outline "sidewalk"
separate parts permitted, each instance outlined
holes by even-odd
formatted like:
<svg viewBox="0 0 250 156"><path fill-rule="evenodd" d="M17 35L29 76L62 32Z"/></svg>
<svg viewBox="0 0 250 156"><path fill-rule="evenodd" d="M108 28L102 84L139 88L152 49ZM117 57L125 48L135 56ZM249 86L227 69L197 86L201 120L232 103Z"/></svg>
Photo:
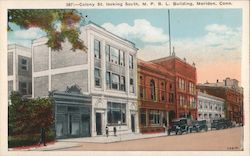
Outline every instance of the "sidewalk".
<svg viewBox="0 0 250 156"><path fill-rule="evenodd" d="M59 139L55 142L52 144L47 144L47 146L35 146L28 148L16 148L10 149L8 150L15 151L21 150L24 151L47 151L63 149L82 146L81 145L81 143L103 143L103 144L116 142L134 140L141 139L145 139L150 138L167 136L167 133L163 133L145 134L136 133L132 133L128 134L119 134L116 136L112 135L108 137L104 136L87 137L81 138L60 139Z"/></svg>
<svg viewBox="0 0 250 156"><path fill-rule="evenodd" d="M81 143L85 142L92 143L110 143L124 141L135 140L139 139L143 139L157 137L167 136L167 133L160 133L148 134L134 133L130 133L128 134L119 134L116 136L112 135L107 137L103 135L103 136L88 137L84 138L79 138L65 139L61 139L57 141L60 142L76 142Z"/></svg>

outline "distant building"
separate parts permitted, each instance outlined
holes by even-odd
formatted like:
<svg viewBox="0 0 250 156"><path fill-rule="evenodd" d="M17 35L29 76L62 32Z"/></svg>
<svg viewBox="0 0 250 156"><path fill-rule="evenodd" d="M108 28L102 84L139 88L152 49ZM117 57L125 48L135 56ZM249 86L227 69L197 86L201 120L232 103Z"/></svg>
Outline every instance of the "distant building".
<svg viewBox="0 0 250 156"><path fill-rule="evenodd" d="M194 62L192 65L187 62L185 58L183 60L177 57L174 52L171 56L151 61L152 62L162 66L164 68L174 74L175 79L174 84L175 84L174 88L175 88L176 113L175 117L186 117L194 119L197 119L197 95L196 91L197 77L196 68Z"/></svg>
<svg viewBox="0 0 250 156"><path fill-rule="evenodd" d="M225 117L224 110L225 100L221 98L204 93L200 92L198 92L198 120L202 120L204 119L208 121L211 121L213 119L223 118Z"/></svg>
<svg viewBox="0 0 250 156"><path fill-rule="evenodd" d="M20 45L15 44L11 44L9 45L8 46L8 96L10 96L11 91L18 91L22 96L31 97L32 91L32 66L31 49Z"/></svg>
<svg viewBox="0 0 250 156"><path fill-rule="evenodd" d="M172 119L176 118L175 88L175 79L174 74L170 72L160 65L155 63L138 60L138 98L139 120L140 130L142 133L153 132L161 132L165 131L164 126L167 126Z"/></svg>
<svg viewBox="0 0 250 156"><path fill-rule="evenodd" d="M117 127L117 133L128 133L139 132L137 101L137 90L136 86L137 82L137 49L133 43L127 40L121 38L109 32L103 28L91 22L81 28L81 38L88 49L86 53L77 49L74 53L71 49L71 45L67 42L63 43L61 51L54 51L46 45L47 39L46 37L38 39L33 42L33 92L33 97L41 97L48 96L48 92L52 92L56 105L55 127L57 138L77 137L88 136L105 135L105 127L108 126L111 135L114 127Z"/></svg>
<svg viewBox="0 0 250 156"><path fill-rule="evenodd" d="M243 88L238 85L238 81L234 79L226 78L223 82L219 82L218 79L216 83L212 83L198 84L197 89L198 89L202 92L206 92L208 94L219 97L225 99L225 106L226 112L225 116L231 120L231 121L235 121L238 123L243 123Z"/></svg>

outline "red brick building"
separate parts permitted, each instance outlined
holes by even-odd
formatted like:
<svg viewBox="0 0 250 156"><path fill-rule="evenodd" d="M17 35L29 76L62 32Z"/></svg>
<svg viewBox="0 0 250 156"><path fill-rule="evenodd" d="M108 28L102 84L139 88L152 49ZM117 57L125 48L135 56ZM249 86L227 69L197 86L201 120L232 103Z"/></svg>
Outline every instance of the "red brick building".
<svg viewBox="0 0 250 156"><path fill-rule="evenodd" d="M236 121L236 123L244 123L243 118L243 88L238 86L238 81L234 79L226 78L223 82L219 82L218 79L216 83L209 83L201 84L197 85L197 89L198 89L204 92L204 91L208 94L219 97L225 99L225 112L226 118L230 119L232 121Z"/></svg>
<svg viewBox="0 0 250 156"><path fill-rule="evenodd" d="M153 132L164 132L164 125L167 125L168 121L176 117L175 114L176 111L175 96L174 74L170 72L161 66L150 62L146 62L138 59L138 92L139 122L140 132L144 133Z"/></svg>
<svg viewBox="0 0 250 156"><path fill-rule="evenodd" d="M160 65L168 71L169 71L174 74L174 82L176 106L175 111L176 109L176 117L187 117L193 119L197 119L197 95L196 88L197 80L197 76L195 64L191 65L192 64L187 63L185 57L183 60L175 56L174 52L173 55L168 57L163 58L151 61L152 62L156 64Z"/></svg>

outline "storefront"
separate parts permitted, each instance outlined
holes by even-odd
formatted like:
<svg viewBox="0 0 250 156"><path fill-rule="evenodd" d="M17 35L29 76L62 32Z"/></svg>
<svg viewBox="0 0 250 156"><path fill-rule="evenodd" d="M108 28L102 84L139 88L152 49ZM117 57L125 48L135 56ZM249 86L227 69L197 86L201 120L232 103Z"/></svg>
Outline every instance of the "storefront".
<svg viewBox="0 0 250 156"><path fill-rule="evenodd" d="M91 118L90 114L91 110L91 100L90 96L69 92L54 92L53 94L53 98L55 106L55 126L56 138L66 138L83 137L87 137L91 136Z"/></svg>

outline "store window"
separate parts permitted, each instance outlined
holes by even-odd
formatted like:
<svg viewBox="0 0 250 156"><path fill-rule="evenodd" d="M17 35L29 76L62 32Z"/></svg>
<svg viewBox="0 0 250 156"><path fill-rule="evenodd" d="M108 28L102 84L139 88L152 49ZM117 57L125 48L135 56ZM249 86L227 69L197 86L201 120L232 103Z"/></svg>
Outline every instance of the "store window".
<svg viewBox="0 0 250 156"><path fill-rule="evenodd" d="M149 120L151 124L160 124L160 111L158 110L150 110Z"/></svg>
<svg viewBox="0 0 250 156"><path fill-rule="evenodd" d="M146 111L142 109L140 113L140 123L142 126L146 126Z"/></svg>
<svg viewBox="0 0 250 156"><path fill-rule="evenodd" d="M108 104L107 112L108 118L108 125L118 125L118 124L120 120L121 124L126 124L126 104L122 103L110 102L106 103Z"/></svg>

